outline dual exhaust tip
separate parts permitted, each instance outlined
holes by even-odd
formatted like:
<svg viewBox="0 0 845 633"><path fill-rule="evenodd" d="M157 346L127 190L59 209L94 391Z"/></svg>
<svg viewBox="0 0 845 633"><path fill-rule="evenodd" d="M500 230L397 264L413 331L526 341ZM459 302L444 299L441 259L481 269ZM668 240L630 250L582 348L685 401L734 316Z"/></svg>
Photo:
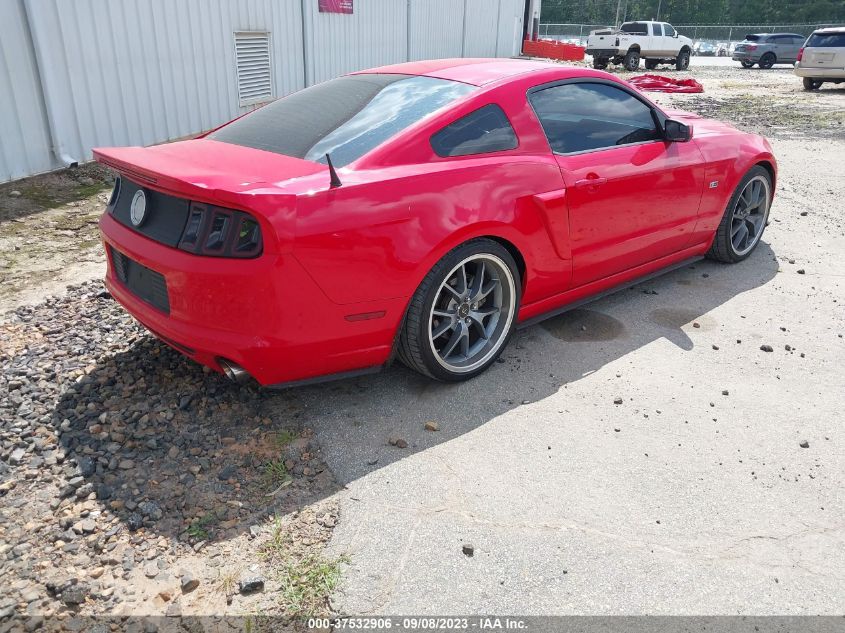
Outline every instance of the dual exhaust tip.
<svg viewBox="0 0 845 633"><path fill-rule="evenodd" d="M235 363L225 358L218 358L218 362L225 376L233 382L240 384L244 384L251 378L247 371Z"/></svg>

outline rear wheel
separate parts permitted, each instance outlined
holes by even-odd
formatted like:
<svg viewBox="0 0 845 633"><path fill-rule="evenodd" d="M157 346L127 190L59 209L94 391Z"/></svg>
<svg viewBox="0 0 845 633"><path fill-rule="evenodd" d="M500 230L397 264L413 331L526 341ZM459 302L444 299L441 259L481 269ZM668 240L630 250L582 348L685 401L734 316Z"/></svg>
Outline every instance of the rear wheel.
<svg viewBox="0 0 845 633"><path fill-rule="evenodd" d="M626 70L630 71L634 71L638 68L640 60L640 56L639 51L629 51L624 57L623 61L623 65Z"/></svg>
<svg viewBox="0 0 845 633"><path fill-rule="evenodd" d="M689 66L690 54L688 50L682 50L678 55L676 59L676 70L682 71L686 70Z"/></svg>
<svg viewBox="0 0 845 633"><path fill-rule="evenodd" d="M747 258L758 244L767 223L772 196L772 186L771 177L766 169L758 165L750 170L740 182L729 202L719 226L716 231L715 237L707 256L718 261L729 263L735 263Z"/></svg>
<svg viewBox="0 0 845 633"><path fill-rule="evenodd" d="M755 62L749 61L741 61L741 66L746 69L750 69L754 66Z"/></svg>
<svg viewBox="0 0 845 633"><path fill-rule="evenodd" d="M767 69L772 68L776 61L776 57L773 53L769 52L763 55L760 60L759 63L760 68Z"/></svg>
<svg viewBox="0 0 845 633"><path fill-rule="evenodd" d="M491 365L503 350L513 330L521 294L520 280L514 259L502 245L489 239L476 239L457 247L438 262L425 278L413 297L400 335L399 356L403 363L422 374L442 381L463 381L480 374Z"/></svg>
<svg viewBox="0 0 845 633"><path fill-rule="evenodd" d="M645 62L645 68L648 70L653 70L657 67L659 62L656 60L646 59Z"/></svg>
<svg viewBox="0 0 845 633"><path fill-rule="evenodd" d="M821 86L823 82L820 80L813 79L806 76L803 80L803 84L804 90L811 91L818 90Z"/></svg>

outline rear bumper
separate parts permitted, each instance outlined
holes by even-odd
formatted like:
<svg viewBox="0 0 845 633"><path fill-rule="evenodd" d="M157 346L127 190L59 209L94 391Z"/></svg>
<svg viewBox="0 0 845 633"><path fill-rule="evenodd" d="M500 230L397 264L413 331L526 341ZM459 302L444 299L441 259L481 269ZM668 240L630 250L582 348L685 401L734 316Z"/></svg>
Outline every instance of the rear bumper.
<svg viewBox="0 0 845 633"><path fill-rule="evenodd" d="M609 49L589 48L589 47L585 49L585 55L590 55L594 57L606 58L610 58L622 55L618 49Z"/></svg>
<svg viewBox="0 0 845 633"><path fill-rule="evenodd" d="M800 77L807 77L817 79L845 79L845 68L831 68L803 67L797 64L794 66L794 74Z"/></svg>
<svg viewBox="0 0 845 633"><path fill-rule="evenodd" d="M169 315L138 297L116 276L109 247L105 284L116 300L147 329L180 352L217 371L223 371L218 360L224 358L238 364L263 385L291 382L329 374L352 371L385 363L390 356L394 334L402 316L406 300L397 299L360 305L338 305L329 300L293 256L267 253L255 259L239 260L196 256L149 240L117 222L106 212L99 221L104 243L163 276L166 281L170 310ZM385 312L379 319L348 320L352 314Z"/></svg>
<svg viewBox="0 0 845 633"><path fill-rule="evenodd" d="M759 54L742 52L736 52L732 54L732 61L758 62L761 56Z"/></svg>

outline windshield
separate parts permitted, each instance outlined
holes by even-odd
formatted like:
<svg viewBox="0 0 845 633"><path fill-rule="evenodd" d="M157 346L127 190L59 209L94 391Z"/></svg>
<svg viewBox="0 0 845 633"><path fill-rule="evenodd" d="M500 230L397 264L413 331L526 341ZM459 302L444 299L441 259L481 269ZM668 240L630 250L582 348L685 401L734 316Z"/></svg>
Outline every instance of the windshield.
<svg viewBox="0 0 845 633"><path fill-rule="evenodd" d="M326 163L325 154L329 153L335 167L343 166L359 158L399 132L473 90L474 86L452 81L427 77L391 74L363 74L341 77L289 95L234 121L209 135L210 139L319 162Z"/></svg>

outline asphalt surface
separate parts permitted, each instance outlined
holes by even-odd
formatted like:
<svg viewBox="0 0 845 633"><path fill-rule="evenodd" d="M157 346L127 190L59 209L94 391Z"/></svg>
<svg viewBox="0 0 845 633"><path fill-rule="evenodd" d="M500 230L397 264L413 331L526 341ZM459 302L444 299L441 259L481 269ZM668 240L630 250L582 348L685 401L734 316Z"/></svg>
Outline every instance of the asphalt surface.
<svg viewBox="0 0 845 633"><path fill-rule="evenodd" d="M498 364L483 376L458 386L433 383L399 367L374 376L280 394L279 406L297 407L304 423L316 429L328 463L342 484L340 520L329 551L348 556L341 586L331 604L343 614L529 613L533 614L839 614L845 604L845 452L842 417L845 394L843 363L845 244L841 214L845 177L829 165L845 160L845 142L776 141L782 169L778 195L764 241L748 261L731 267L704 261L519 332ZM407 449L389 445L390 438L405 439ZM425 431L426 421L436 421L439 431ZM815 174L831 174L821 184Z"/></svg>

